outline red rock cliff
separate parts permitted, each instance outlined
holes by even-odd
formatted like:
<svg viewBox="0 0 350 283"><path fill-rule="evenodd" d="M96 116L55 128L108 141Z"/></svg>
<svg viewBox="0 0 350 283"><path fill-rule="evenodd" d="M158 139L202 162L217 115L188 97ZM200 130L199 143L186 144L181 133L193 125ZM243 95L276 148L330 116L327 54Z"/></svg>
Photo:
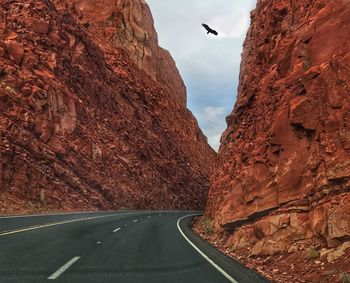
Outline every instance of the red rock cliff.
<svg viewBox="0 0 350 283"><path fill-rule="evenodd" d="M186 89L181 77L169 52L158 45L158 37L154 28L154 24L149 7L144 0L108 0L103 2L96 0L87 1L85 0L73 0L73 6L74 12L78 17L80 22L94 32L102 41L107 40L114 47L126 50L133 62L136 64L155 80L168 86L175 92L179 101L184 107L186 103ZM96 11L100 12L96 16Z"/></svg>
<svg viewBox="0 0 350 283"><path fill-rule="evenodd" d="M247 245L253 249L253 254L273 253L288 250L299 239L316 238L330 247L337 246L350 237L350 44L350 1L340 0L258 0L257 7L251 14L252 23L246 38L242 60L238 98L232 114L227 119L228 128L222 136L218 163L213 176L206 213L214 220L217 231L223 228L231 234L227 242L234 247Z"/></svg>
<svg viewBox="0 0 350 283"><path fill-rule="evenodd" d="M61 1L27 0L22 2L8 0L0 2L0 213L8 213L47 209L76 210L89 209L146 208L167 208L198 209L203 206L209 185L208 180L215 154L209 146L196 121L185 105L185 88L171 56L157 45L157 36L150 11L144 1L104 1L103 5L98 1Z"/></svg>

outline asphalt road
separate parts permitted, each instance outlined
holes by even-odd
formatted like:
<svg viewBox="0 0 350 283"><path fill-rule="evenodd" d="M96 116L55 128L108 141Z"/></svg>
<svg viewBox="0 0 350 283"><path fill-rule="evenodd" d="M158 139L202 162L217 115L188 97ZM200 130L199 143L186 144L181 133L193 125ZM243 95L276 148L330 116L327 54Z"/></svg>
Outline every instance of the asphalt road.
<svg viewBox="0 0 350 283"><path fill-rule="evenodd" d="M61 282L88 283L92 282L149 283L206 283L237 282L241 283L260 282L269 282L230 259L212 247L201 240L190 231L189 226L191 212L161 212L139 211L125 211L119 212L68 214L25 217L10 217L0 218L0 283L15 282Z"/></svg>

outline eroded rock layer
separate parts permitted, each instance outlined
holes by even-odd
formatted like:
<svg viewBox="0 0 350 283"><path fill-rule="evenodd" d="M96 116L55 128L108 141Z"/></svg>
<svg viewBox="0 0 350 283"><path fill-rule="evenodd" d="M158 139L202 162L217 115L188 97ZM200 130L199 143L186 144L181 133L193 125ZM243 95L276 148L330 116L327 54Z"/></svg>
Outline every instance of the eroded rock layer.
<svg viewBox="0 0 350 283"><path fill-rule="evenodd" d="M155 80L169 86L176 93L178 101L185 107L186 101L186 89L181 77L169 52L158 45L158 37L154 27L153 19L148 4L143 0L109 0L105 1L93 0L89 1L83 0L73 0L72 8L74 13L82 24L99 36L103 40L108 40L113 47L121 48L127 51L132 61L136 64ZM96 16L96 11L100 12Z"/></svg>
<svg viewBox="0 0 350 283"><path fill-rule="evenodd" d="M350 3L344 0L258 0L257 7L251 14L252 22L245 41L242 59L238 99L232 113L227 119L228 127L222 137L218 165L213 176L206 213L214 220L217 231L222 227L231 234L228 242L233 246L251 246L253 254L272 253L289 250L296 240L316 237L331 248L350 238L350 31Z"/></svg>
<svg viewBox="0 0 350 283"><path fill-rule="evenodd" d="M64 210L138 208L168 208L197 209L203 206L208 188L208 179L215 154L209 146L196 121L185 105L185 90L180 76L170 55L158 46L151 13L144 1L104 1L103 5L98 1L86 0L82 1L38 0L15 1L7 0L0 3L0 213L24 212L39 209L59 209Z"/></svg>

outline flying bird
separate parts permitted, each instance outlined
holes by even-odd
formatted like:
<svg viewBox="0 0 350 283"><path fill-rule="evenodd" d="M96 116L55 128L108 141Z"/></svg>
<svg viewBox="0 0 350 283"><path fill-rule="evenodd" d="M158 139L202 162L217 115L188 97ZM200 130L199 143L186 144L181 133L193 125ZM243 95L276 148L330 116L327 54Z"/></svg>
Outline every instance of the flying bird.
<svg viewBox="0 0 350 283"><path fill-rule="evenodd" d="M206 29L207 33L207 34L211 33L217 36L218 34L218 32L212 29L206 24L202 24L202 26Z"/></svg>

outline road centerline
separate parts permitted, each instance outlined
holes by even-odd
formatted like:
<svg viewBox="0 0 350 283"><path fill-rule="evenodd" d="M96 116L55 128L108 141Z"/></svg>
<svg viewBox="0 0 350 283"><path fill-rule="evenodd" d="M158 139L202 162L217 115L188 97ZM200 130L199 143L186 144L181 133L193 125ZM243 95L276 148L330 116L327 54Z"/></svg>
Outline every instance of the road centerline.
<svg viewBox="0 0 350 283"><path fill-rule="evenodd" d="M61 275L70 267L77 261L81 258L78 256L73 258L64 265L51 275L46 279L53 280L57 279L60 275Z"/></svg>

